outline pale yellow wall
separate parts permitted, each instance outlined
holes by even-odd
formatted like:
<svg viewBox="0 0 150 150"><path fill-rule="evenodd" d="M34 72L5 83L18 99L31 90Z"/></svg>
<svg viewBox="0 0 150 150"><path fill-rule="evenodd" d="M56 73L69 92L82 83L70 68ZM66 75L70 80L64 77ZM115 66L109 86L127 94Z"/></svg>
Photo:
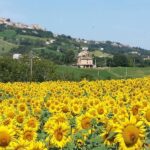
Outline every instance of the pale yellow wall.
<svg viewBox="0 0 150 150"><path fill-rule="evenodd" d="M86 60L78 59L78 60L77 64L80 65L93 65L93 60Z"/></svg>

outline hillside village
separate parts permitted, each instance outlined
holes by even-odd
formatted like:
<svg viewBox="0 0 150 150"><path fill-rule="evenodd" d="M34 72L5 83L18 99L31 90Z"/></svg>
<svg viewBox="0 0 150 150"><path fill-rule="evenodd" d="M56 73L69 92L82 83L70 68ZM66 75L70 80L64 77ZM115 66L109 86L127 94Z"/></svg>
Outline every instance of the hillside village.
<svg viewBox="0 0 150 150"><path fill-rule="evenodd" d="M41 26L37 24L29 25L22 23L18 22L14 22L9 18L0 18L0 25L3 24L10 26L11 26L22 29L31 29L35 30L33 29L38 30L44 30Z"/></svg>
<svg viewBox="0 0 150 150"><path fill-rule="evenodd" d="M25 29L38 30L46 31L46 29L45 29L39 25L37 24L30 25L19 22L12 21L10 18L6 18L0 17L0 25L5 25L10 26L21 29ZM95 41L87 40L79 38L74 38L77 43L81 43L81 42L85 44L91 44L89 43L100 44L105 44L109 41ZM119 47L120 48L124 47L133 48L129 45L125 45L118 42L111 42L110 44L115 47ZM56 36L57 38L58 34L53 34L55 38ZM101 51L102 50L105 48L101 47ZM48 42L47 42L48 44L50 43ZM50 42L51 43L54 41Z"/></svg>

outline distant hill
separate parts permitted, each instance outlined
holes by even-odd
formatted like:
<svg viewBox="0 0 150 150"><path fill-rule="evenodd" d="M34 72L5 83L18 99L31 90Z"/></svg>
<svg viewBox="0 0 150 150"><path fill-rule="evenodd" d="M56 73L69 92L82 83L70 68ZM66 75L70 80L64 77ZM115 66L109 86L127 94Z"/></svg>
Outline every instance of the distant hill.
<svg viewBox="0 0 150 150"><path fill-rule="evenodd" d="M16 26L10 25L3 22L0 22L0 53L1 57L6 56L12 56L13 53L20 53L26 56L28 55L31 50L33 51L34 55L38 56L39 57L51 60L58 64L74 64L76 61L77 55L82 49L82 47L88 47L89 50L93 58L98 58L98 60L104 58L111 58L115 55L121 54L121 55L137 57L144 60L144 59L149 58L150 54L150 51L147 50L139 47L133 47L125 45L122 44L118 42L104 41L97 41L73 38L69 36L63 34L61 35L57 35L53 33L50 31L43 30L42 28L20 28Z"/></svg>

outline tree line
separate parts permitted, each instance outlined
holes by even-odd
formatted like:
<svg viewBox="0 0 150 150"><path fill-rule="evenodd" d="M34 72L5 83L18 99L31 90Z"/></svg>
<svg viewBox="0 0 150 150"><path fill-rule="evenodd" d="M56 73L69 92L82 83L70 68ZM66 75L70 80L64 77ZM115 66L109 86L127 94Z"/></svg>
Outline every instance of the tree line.
<svg viewBox="0 0 150 150"><path fill-rule="evenodd" d="M33 62L33 66L32 77L31 74L30 60L25 59L25 58L17 60L14 60L8 57L3 57L5 58L0 58L0 82L14 82L18 81L23 82L28 82L32 81L39 82L51 80L53 80L55 76L56 65L54 63L47 60L34 59Z"/></svg>
<svg viewBox="0 0 150 150"><path fill-rule="evenodd" d="M125 67L146 67L150 66L150 60L145 60L141 57L137 55L135 56L131 55L119 54L113 54L115 55L111 58L101 58L97 57L93 58L96 59L97 65L99 67L120 67L118 66Z"/></svg>

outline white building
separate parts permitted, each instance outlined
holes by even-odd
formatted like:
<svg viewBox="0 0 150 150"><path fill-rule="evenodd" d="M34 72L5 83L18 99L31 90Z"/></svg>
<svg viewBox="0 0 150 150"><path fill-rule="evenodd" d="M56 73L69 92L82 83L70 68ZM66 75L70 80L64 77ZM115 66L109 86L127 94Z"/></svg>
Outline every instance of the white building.
<svg viewBox="0 0 150 150"><path fill-rule="evenodd" d="M132 54L141 55L139 52L135 51L131 51L130 53Z"/></svg>
<svg viewBox="0 0 150 150"><path fill-rule="evenodd" d="M84 51L88 51L88 47L82 47L83 52Z"/></svg>
<svg viewBox="0 0 150 150"><path fill-rule="evenodd" d="M55 39L51 39L49 40L48 40L44 43L47 45L53 44L56 40Z"/></svg>
<svg viewBox="0 0 150 150"><path fill-rule="evenodd" d="M145 60L150 60L150 56L148 56L143 59Z"/></svg>
<svg viewBox="0 0 150 150"><path fill-rule="evenodd" d="M15 53L14 55L13 53L13 59L18 59L22 58L22 54Z"/></svg>

